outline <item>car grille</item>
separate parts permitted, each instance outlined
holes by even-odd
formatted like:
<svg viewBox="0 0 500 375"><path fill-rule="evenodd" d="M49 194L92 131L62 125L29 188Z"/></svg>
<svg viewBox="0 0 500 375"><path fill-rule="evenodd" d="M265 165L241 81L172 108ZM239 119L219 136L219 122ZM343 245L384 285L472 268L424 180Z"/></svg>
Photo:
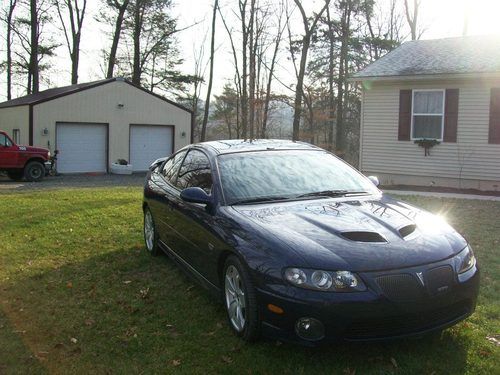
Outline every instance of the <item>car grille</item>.
<svg viewBox="0 0 500 375"><path fill-rule="evenodd" d="M438 309L410 314L406 313L398 316L386 316L375 319L353 320L344 333L344 337L351 339L363 339L391 337L407 334L422 332L463 318L472 311L470 302L466 301Z"/></svg>
<svg viewBox="0 0 500 375"><path fill-rule="evenodd" d="M444 293L448 292L451 288L454 280L453 269L448 265L432 269L426 272L425 278L428 290L431 295L435 295Z"/></svg>
<svg viewBox="0 0 500 375"><path fill-rule="evenodd" d="M417 280L416 277L411 274L395 274L393 275L386 275L377 277L376 281L385 296L394 301L400 301L417 300L423 297L423 289Z"/></svg>

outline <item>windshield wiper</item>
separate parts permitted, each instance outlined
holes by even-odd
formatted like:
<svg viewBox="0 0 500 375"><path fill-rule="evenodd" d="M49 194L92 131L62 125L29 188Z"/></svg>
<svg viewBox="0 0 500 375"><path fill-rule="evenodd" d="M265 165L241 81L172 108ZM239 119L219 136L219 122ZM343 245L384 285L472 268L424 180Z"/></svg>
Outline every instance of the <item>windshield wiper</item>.
<svg viewBox="0 0 500 375"><path fill-rule="evenodd" d="M338 189L340 190L326 190L317 192L313 192L304 194L297 196L297 198L310 197L335 197L353 195L368 194L368 192L364 191L342 190Z"/></svg>
<svg viewBox="0 0 500 375"><path fill-rule="evenodd" d="M277 201L281 201L288 200L292 199L290 197L272 196L265 196L261 197L258 197L240 200L233 202L231 202L231 205L248 204L264 202Z"/></svg>

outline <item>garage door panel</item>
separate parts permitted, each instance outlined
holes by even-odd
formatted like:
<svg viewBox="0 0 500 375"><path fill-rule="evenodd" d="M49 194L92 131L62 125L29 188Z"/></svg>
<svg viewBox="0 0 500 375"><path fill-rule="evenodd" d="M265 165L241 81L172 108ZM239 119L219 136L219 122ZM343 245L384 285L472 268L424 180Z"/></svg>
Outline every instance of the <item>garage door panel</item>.
<svg viewBox="0 0 500 375"><path fill-rule="evenodd" d="M58 154L57 168L60 173L107 172L107 125L103 124L87 124L59 123L57 126L57 144L56 146L60 153Z"/></svg>
<svg viewBox="0 0 500 375"><path fill-rule="evenodd" d="M173 151L172 149L173 139L173 127L169 126L151 125L130 125L130 162L132 165L134 171L146 171L154 160L170 155Z"/></svg>

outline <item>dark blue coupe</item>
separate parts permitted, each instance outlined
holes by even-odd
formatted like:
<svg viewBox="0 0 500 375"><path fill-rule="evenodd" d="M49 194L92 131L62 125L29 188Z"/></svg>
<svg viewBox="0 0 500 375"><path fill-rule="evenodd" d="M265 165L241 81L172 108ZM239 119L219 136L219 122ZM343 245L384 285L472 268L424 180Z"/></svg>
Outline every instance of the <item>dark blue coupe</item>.
<svg viewBox="0 0 500 375"><path fill-rule="evenodd" d="M171 156L154 162L147 177L144 192L144 233L147 250L153 255L164 251L211 290L223 297L231 329L246 341L256 339L259 335L304 343L315 343L333 339L362 340L382 339L421 334L446 328L464 319L474 311L479 285L479 271L472 249L465 239L439 217L384 195L376 186L379 182L373 177L368 178L327 151L305 143L273 140L242 141L230 140L189 145Z"/></svg>

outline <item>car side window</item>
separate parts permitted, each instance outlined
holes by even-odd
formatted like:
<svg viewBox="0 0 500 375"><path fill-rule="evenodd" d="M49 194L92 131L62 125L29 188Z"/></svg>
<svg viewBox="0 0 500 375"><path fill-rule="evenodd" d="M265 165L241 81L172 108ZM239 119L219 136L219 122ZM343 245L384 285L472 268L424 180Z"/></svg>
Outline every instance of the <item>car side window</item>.
<svg viewBox="0 0 500 375"><path fill-rule="evenodd" d="M177 175L182 161L187 151L181 151L169 159L167 161L162 168L161 173L167 181L174 185L175 185Z"/></svg>
<svg viewBox="0 0 500 375"><path fill-rule="evenodd" d="M209 160L205 154L197 150L191 150L186 157L180 169L176 185L178 188L183 189L190 187L199 187L209 194L210 194L212 187L212 177Z"/></svg>
<svg viewBox="0 0 500 375"><path fill-rule="evenodd" d="M0 146L9 147L11 146L11 142L10 141L4 134L0 134Z"/></svg>

